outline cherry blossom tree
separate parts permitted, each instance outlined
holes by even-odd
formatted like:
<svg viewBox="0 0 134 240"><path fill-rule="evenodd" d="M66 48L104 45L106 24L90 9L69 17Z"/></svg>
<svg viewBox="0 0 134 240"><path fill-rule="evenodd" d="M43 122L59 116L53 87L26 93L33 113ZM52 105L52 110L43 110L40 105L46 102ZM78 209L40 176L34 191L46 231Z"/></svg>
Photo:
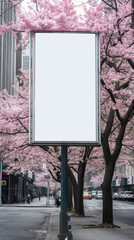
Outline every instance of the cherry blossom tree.
<svg viewBox="0 0 134 240"><path fill-rule="evenodd" d="M115 165L117 160L122 159L121 151L123 151L126 157L131 161L130 149L133 144L133 138L132 134L133 126L133 116L134 106L133 93L134 85L133 81L134 73L134 66L133 21L134 17L132 1L128 0L114 0L110 2L104 1L93 1L89 0L77 5L71 0L49 1L35 0L28 4L29 12L17 6L17 23L13 22L0 26L0 31L1 35L10 32L17 38L17 34L21 32L25 32L25 34L19 42L17 47L23 46L29 39L29 32L38 30L43 31L48 30L55 31L82 31L101 32L101 37L100 41L101 51L101 109L102 131L102 148L93 148L88 147L84 148L70 148L69 157L69 167L68 172L73 184L80 194L76 209L80 209L80 214L84 214L82 200L84 173L87 165L104 166L105 173L102 184L103 196L103 218L102 222L113 224L112 196L111 195L111 183L114 172ZM19 169L26 164L30 167L34 169L35 165L41 167L45 159L49 169L52 169L51 173L55 175L55 169L59 175L60 169L60 151L54 148L44 149L37 147L27 146L28 140L28 93L24 85L16 90L19 92L14 96L9 96L5 89L1 94L1 113L0 120L2 124L0 128L1 137L1 153L7 162L12 168L16 168L16 163L11 161L15 158L19 159L17 162ZM72 175L74 171L78 171L78 183ZM22 75L19 81L24 81L24 75Z"/></svg>
<svg viewBox="0 0 134 240"><path fill-rule="evenodd" d="M133 140L131 134L133 128L133 124L132 120L134 108L134 102L132 94L133 92L133 71L134 67L133 44L133 31L131 19L131 2L122 1L122 3L115 1L112 6L111 13L108 17L112 14L113 24L113 29L111 32L109 29L109 34L106 33L102 39L103 43L107 39L101 51L102 55L101 60L101 69L102 73L101 78L102 87L105 91L102 91L102 118L104 121L102 132L102 145L105 163L105 172L104 179L102 184L103 196L103 223L113 223L112 201L111 192L111 183L113 175L116 162L121 152L122 144L125 146L126 135L130 143ZM105 109L107 112L107 118L104 117ZM108 102L109 107L107 108L105 107ZM116 23L113 17L114 15L116 18ZM125 12L123 9L126 5Z"/></svg>

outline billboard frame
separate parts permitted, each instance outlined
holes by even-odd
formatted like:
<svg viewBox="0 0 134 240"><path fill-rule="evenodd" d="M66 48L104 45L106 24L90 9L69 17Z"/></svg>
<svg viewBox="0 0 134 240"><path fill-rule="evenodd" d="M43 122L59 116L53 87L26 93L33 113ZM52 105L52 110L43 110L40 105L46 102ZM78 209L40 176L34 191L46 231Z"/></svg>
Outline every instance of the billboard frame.
<svg viewBox="0 0 134 240"><path fill-rule="evenodd" d="M65 145L70 146L100 146L101 144L101 122L100 111L101 113L100 104L100 34L98 33L94 33L82 31L34 31L30 32L30 53L29 74L30 81L29 86L29 143L30 145L41 146L61 146ZM95 36L95 61L95 86L96 92L95 90L96 96L96 109L95 107L96 113L96 141L36 141L34 140L35 134L34 136L35 120L35 100L34 102L35 96L35 37L36 33L51 33L51 34L56 33L60 34L65 33L73 34L71 33L80 34L94 34Z"/></svg>

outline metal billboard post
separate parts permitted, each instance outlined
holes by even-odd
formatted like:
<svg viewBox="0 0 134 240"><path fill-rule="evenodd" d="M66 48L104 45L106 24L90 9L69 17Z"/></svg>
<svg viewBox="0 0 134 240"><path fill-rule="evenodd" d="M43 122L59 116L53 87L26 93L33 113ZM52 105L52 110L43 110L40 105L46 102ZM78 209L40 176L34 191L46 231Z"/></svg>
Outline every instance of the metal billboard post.
<svg viewBox="0 0 134 240"><path fill-rule="evenodd" d="M67 171L67 145L63 145L65 146L61 146L61 204L60 221L60 232L58 236L60 240L64 240L67 235L67 221L68 223L67 218L68 220L67 216L67 212L66 214L67 210L67 174L68 176Z"/></svg>

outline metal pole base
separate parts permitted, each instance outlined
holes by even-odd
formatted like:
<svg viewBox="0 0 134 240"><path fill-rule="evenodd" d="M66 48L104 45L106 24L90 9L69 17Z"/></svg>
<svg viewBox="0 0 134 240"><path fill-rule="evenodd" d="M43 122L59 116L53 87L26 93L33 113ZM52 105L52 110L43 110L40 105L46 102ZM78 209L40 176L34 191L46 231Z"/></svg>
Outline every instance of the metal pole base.
<svg viewBox="0 0 134 240"><path fill-rule="evenodd" d="M66 235L64 234L60 234L56 237L58 237L58 240L64 240L68 239Z"/></svg>
<svg viewBox="0 0 134 240"><path fill-rule="evenodd" d="M61 209L60 216L60 234L59 235L66 237L67 235L67 226L68 214L67 216L66 211ZM65 239L64 237L63 239Z"/></svg>
<svg viewBox="0 0 134 240"><path fill-rule="evenodd" d="M73 240L73 238L71 226L70 217L69 215L64 212L66 211L61 211L60 216L60 234L57 236L59 240ZM64 223L62 222L63 220L64 222Z"/></svg>

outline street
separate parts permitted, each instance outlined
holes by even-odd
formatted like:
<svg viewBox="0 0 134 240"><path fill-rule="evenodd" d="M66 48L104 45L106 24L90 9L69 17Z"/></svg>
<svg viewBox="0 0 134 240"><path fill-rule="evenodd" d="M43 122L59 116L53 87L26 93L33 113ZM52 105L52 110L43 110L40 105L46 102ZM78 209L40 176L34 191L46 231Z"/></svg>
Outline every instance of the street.
<svg viewBox="0 0 134 240"><path fill-rule="evenodd" d="M45 239L46 234L49 221L50 213L50 209L33 207L5 207L1 207L0 210L0 240L26 240Z"/></svg>
<svg viewBox="0 0 134 240"><path fill-rule="evenodd" d="M126 201L122 201L114 200L113 203L113 208L114 222L119 222L133 226L134 226L134 202ZM101 221L102 215L102 200L100 199L94 199L90 200L86 199L85 201L84 199L85 213L87 215L95 215L100 218Z"/></svg>

